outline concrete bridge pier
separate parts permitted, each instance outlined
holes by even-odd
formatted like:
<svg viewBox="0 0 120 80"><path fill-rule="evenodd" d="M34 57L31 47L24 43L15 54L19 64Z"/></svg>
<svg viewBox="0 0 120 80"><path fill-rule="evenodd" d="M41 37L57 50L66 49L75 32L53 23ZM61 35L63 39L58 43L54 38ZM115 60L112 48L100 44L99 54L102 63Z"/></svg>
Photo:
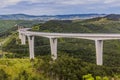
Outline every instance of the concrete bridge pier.
<svg viewBox="0 0 120 80"><path fill-rule="evenodd" d="M29 49L30 59L34 59L34 36L26 36L28 37Z"/></svg>
<svg viewBox="0 0 120 80"><path fill-rule="evenodd" d="M56 60L57 58L57 38L49 38L50 42L51 52L51 56L53 60Z"/></svg>
<svg viewBox="0 0 120 80"><path fill-rule="evenodd" d="M22 39L22 35L19 31L19 39Z"/></svg>
<svg viewBox="0 0 120 80"><path fill-rule="evenodd" d="M95 40L96 52L96 61L97 65L103 65L103 40Z"/></svg>
<svg viewBox="0 0 120 80"><path fill-rule="evenodd" d="M26 37L23 33L21 36L21 42L24 46L26 43Z"/></svg>

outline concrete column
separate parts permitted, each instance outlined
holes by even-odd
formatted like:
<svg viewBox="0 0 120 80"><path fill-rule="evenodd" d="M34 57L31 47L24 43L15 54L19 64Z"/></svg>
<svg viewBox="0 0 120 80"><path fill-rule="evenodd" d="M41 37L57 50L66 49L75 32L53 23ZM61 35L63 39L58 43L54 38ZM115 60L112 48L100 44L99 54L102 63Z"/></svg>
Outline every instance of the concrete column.
<svg viewBox="0 0 120 80"><path fill-rule="evenodd" d="M19 39L22 39L22 35L19 31Z"/></svg>
<svg viewBox="0 0 120 80"><path fill-rule="evenodd" d="M30 59L34 59L34 36L28 36L29 49L30 57Z"/></svg>
<svg viewBox="0 0 120 80"><path fill-rule="evenodd" d="M103 65L103 41L101 40L95 40L96 52L96 61L97 65Z"/></svg>
<svg viewBox="0 0 120 80"><path fill-rule="evenodd" d="M22 34L21 38L21 42L24 46L26 43L26 36Z"/></svg>
<svg viewBox="0 0 120 80"><path fill-rule="evenodd" d="M51 52L51 56L53 60L57 59L57 38L49 38L50 40Z"/></svg>

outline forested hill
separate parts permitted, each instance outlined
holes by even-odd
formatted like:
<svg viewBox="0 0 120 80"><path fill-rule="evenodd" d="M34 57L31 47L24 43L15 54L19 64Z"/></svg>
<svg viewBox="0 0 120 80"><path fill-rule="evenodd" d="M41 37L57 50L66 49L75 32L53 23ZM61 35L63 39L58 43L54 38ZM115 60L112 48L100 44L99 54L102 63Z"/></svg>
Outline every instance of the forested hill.
<svg viewBox="0 0 120 80"><path fill-rule="evenodd" d="M120 33L120 22L119 20L113 21L115 20L111 20L105 17L103 18L96 18L84 20L72 20L74 21L69 20L65 21L67 20L64 21L56 20L49 21L43 24L36 25L36 27L39 27L39 31L44 31L55 32L59 32L63 33L61 32L65 33L63 32L68 33Z"/></svg>
<svg viewBox="0 0 120 80"><path fill-rule="evenodd" d="M120 14L112 14L105 16L105 17L111 20L117 20L115 21L120 20Z"/></svg>

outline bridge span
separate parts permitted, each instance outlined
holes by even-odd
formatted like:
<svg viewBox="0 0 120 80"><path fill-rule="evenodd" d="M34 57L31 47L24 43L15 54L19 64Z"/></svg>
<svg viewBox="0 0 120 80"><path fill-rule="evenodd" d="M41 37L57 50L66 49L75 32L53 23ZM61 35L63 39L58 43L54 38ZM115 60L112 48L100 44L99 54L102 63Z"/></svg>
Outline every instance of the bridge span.
<svg viewBox="0 0 120 80"><path fill-rule="evenodd" d="M96 55L96 64L99 65L103 65L103 40L109 40L120 39L120 34L111 34L113 33L109 34L101 33L100 34L96 33L97 34L93 33L55 33L43 32L39 32L27 31L31 28L21 28L23 29L18 29L19 35L20 40L21 38L21 44L26 44L26 35L28 38L29 47L30 59L31 59L33 58L34 60L34 36L39 36L49 38L50 42L51 52L51 56L53 60L57 59L57 39L60 38L75 38L84 39L93 40L95 41Z"/></svg>

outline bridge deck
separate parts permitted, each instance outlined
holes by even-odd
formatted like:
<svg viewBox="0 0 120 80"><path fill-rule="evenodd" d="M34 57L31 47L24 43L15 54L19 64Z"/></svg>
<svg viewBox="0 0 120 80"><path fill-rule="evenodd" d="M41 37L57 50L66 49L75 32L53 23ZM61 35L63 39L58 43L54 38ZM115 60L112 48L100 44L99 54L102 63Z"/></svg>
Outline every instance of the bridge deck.
<svg viewBox="0 0 120 80"><path fill-rule="evenodd" d="M26 37L25 36L29 37L28 38L29 46L30 58L34 58L34 36L37 36L46 37L50 39L51 52L52 58L53 60L57 59L57 38L75 38L86 39L93 40L95 41L96 55L96 61L97 65L102 65L103 63L103 58L102 60L103 52L103 40L107 40L120 39L120 34L104 33L55 33L43 32L39 32L27 31L31 28L26 28L18 30L19 34L19 38L21 39L22 44L25 44L26 40Z"/></svg>
<svg viewBox="0 0 120 80"><path fill-rule="evenodd" d="M56 33L44 32L40 32L26 31L29 29L24 29L26 30L20 30L20 33L31 36L39 36L46 37L50 38L48 37L57 38L63 38L61 37L66 38L80 38L84 39L97 40L105 40L116 39L120 39L120 34L117 34L113 33L115 34L111 33Z"/></svg>

